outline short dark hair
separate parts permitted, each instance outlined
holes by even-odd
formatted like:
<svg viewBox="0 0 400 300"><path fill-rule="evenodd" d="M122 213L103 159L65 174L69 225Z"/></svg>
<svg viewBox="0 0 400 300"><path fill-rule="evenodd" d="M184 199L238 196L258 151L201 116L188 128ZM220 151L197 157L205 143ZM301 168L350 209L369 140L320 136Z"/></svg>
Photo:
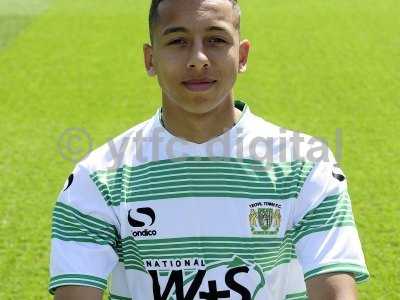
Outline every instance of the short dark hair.
<svg viewBox="0 0 400 300"><path fill-rule="evenodd" d="M165 0L152 0L149 12L149 20L148 18L149 24L149 33L151 42L153 43L153 29L156 22L159 17L158 11L158 7L160 3ZM238 31L240 31L240 21L241 11L238 2L238 0L229 0L232 4L232 6L238 16L237 23L235 26Z"/></svg>

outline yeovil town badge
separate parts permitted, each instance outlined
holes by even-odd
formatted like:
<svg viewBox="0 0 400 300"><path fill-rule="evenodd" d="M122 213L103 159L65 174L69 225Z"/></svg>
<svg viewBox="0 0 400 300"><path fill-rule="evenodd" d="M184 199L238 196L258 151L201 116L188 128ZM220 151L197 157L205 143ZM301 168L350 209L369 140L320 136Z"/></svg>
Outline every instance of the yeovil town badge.
<svg viewBox="0 0 400 300"><path fill-rule="evenodd" d="M278 234L280 228L281 218L281 205L274 203L263 202L259 202L250 205L249 221L250 227L252 234L259 235L273 235Z"/></svg>

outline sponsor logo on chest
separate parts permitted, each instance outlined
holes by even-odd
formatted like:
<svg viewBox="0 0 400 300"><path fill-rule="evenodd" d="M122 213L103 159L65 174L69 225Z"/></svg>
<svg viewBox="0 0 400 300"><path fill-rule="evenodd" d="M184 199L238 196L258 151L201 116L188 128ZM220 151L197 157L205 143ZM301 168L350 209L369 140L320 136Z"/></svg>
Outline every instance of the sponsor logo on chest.
<svg viewBox="0 0 400 300"><path fill-rule="evenodd" d="M132 228L140 228L140 230L132 230L132 237L140 237L155 236L157 235L157 231L153 229L143 228L146 227L151 227L154 223L156 219L155 213L153 209L149 207L142 207L135 210L131 209L128 212L128 222Z"/></svg>
<svg viewBox="0 0 400 300"><path fill-rule="evenodd" d="M206 299L210 300L227 299L236 299L249 300L254 299L260 290L265 284L265 280L261 268L257 265L241 258L237 255L229 259L207 264L204 259L198 258L179 259L169 260L146 260L145 264L153 282L153 290L154 300L183 300Z"/></svg>

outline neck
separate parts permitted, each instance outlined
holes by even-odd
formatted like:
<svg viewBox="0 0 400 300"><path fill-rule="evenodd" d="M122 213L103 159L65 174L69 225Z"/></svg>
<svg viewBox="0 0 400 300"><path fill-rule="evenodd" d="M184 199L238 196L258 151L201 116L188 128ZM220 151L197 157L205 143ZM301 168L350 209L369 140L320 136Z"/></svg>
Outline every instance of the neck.
<svg viewBox="0 0 400 300"><path fill-rule="evenodd" d="M234 107L232 98L229 98L225 101L221 102L218 106L211 110L204 113L197 113L189 112L171 101L166 100L163 96L162 116L162 120L166 129L173 135L198 144L206 142L209 140L222 134L234 126L240 118L242 112L238 109Z"/></svg>

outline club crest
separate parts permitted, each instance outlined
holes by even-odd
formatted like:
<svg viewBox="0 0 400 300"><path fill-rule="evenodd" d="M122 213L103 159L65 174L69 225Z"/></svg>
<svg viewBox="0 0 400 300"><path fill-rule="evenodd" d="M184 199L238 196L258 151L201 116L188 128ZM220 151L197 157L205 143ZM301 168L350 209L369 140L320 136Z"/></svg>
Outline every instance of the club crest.
<svg viewBox="0 0 400 300"><path fill-rule="evenodd" d="M250 228L252 233L258 235L273 235L278 234L280 228L281 220L281 216L280 207L257 207L253 208L250 208L249 219Z"/></svg>

